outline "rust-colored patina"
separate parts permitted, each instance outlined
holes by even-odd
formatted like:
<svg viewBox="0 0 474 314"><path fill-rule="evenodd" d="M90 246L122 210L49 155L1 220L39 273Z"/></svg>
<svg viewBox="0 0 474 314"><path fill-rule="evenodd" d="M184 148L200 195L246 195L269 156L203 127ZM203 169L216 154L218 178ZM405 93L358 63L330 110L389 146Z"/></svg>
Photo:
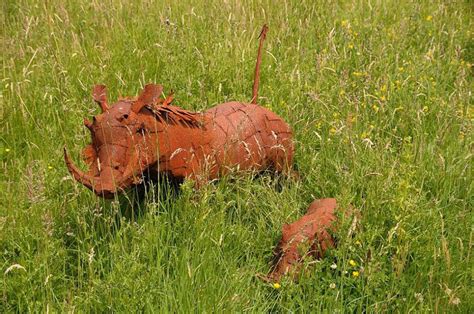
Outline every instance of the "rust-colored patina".
<svg viewBox="0 0 474 314"><path fill-rule="evenodd" d="M91 132L93 142L84 149L83 156L89 167L88 171L84 172L74 165L66 151L64 151L66 164L74 178L101 197L110 198L122 191L141 182L144 173L151 172L166 174L177 179L193 179L198 186L206 181L217 178L233 169L259 171L271 168L278 172L289 171L293 158L292 133L287 123L274 113L256 104L259 79L259 70L261 58L261 49L267 30L265 25L261 34L251 103L231 102L221 104L202 113L191 112L171 104L173 96L162 98L163 86L149 83L137 98L121 99L112 106L108 105L105 85L94 86L93 97L103 112L94 117L93 121L84 120L85 125Z"/></svg>
<svg viewBox="0 0 474 314"><path fill-rule="evenodd" d="M279 281L281 277L288 273L295 275L299 272L304 258L309 256L315 258L321 258L328 249L335 247L335 241L331 234L335 227L334 225L336 218L335 211L337 207L337 201L333 198L328 198L313 201L307 210L307 213L299 219L291 224L285 224L282 228L282 237L275 251L275 258L273 267L269 275L264 279L270 281Z"/></svg>

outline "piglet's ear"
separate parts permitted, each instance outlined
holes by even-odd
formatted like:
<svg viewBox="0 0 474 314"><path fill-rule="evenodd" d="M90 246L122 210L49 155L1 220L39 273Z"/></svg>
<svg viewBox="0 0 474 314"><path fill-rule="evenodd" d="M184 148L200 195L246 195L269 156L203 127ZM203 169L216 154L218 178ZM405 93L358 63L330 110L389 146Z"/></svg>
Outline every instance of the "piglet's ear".
<svg viewBox="0 0 474 314"><path fill-rule="evenodd" d="M95 85L93 89L92 95L95 102L97 102L101 108L102 112L104 112L108 110L107 97L107 90L105 85Z"/></svg>
<svg viewBox="0 0 474 314"><path fill-rule="evenodd" d="M142 91L137 100L133 103L132 108L131 108L133 112L138 113L144 106L153 104L157 102L158 102L160 96L164 88L160 85L154 84L147 84Z"/></svg>

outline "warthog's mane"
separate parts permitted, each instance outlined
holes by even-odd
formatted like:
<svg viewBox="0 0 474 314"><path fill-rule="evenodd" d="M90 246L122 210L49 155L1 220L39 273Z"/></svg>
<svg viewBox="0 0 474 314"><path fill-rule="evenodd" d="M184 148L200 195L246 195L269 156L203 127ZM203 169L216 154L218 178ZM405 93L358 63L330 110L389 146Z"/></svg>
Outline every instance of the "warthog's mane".
<svg viewBox="0 0 474 314"><path fill-rule="evenodd" d="M192 112L181 108L176 106L168 105L154 105L145 107L152 112L157 119L163 123L177 125L175 124L180 124L187 127L194 128L201 128L203 125L203 117L202 113Z"/></svg>

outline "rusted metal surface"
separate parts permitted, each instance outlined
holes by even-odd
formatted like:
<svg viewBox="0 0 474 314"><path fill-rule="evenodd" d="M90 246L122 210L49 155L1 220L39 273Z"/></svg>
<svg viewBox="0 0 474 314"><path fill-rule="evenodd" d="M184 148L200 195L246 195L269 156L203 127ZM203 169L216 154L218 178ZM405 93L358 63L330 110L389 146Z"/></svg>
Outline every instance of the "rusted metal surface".
<svg viewBox="0 0 474 314"><path fill-rule="evenodd" d="M274 264L270 273L263 279L267 281L279 281L281 277L287 274L297 275L302 265L302 262L306 257L319 258L323 257L326 251L335 246L335 241L331 234L335 227L334 223L336 219L335 211L337 207L336 199L330 198L313 201L307 210L307 213L299 219L291 224L285 224L282 228L282 236L280 241L275 250L275 257Z"/></svg>
<svg viewBox="0 0 474 314"><path fill-rule="evenodd" d="M201 113L191 112L171 104L174 96L162 97L163 86L149 83L137 98L120 99L112 106L108 105L105 85L96 85L93 90L93 98L100 106L102 113L94 117L93 121L84 120L85 126L91 131L92 143L83 150L83 157L89 167L88 171L84 172L74 165L66 151L64 151L66 164L74 178L100 196L110 198L115 194L141 182L144 172L164 173L178 179L192 178L198 186L209 180L217 178L233 169L244 171L256 171L272 169L278 172L286 172L291 168L293 157L293 145L291 129L284 120L271 111L256 104L262 44L267 30L265 25L261 34L254 83L252 103L232 102L224 103Z"/></svg>
<svg viewBox="0 0 474 314"><path fill-rule="evenodd" d="M255 105L258 97L259 77L261 60L262 49L263 45L263 41L265 40L268 29L267 25L264 25L261 31L259 38L260 38L260 42L258 50L257 59L255 70L255 75L252 96L251 103Z"/></svg>

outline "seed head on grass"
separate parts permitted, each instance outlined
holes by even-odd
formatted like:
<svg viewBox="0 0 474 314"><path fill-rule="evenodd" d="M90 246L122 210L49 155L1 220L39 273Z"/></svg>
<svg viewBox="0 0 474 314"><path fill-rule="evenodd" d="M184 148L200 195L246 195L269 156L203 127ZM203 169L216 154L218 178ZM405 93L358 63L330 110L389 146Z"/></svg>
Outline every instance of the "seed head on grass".
<svg viewBox="0 0 474 314"><path fill-rule="evenodd" d="M416 300L421 303L423 303L424 299L423 294L421 293L415 293L414 295Z"/></svg>
<svg viewBox="0 0 474 314"><path fill-rule="evenodd" d="M5 275L12 271L12 270L19 269L17 270L22 270L26 272L26 270L22 265L18 264L14 264L9 267L8 267L4 273L4 275Z"/></svg>

